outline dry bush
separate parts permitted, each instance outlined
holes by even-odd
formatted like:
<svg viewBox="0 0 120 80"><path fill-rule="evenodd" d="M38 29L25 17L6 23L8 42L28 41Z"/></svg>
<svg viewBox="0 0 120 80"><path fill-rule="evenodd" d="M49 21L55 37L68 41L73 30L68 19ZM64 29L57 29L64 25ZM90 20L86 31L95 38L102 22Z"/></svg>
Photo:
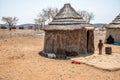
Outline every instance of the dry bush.
<svg viewBox="0 0 120 80"><path fill-rule="evenodd" d="M33 29L33 26L29 26L28 29Z"/></svg>
<svg viewBox="0 0 120 80"><path fill-rule="evenodd" d="M15 25L14 27L13 25L12 29L16 29Z"/></svg>
<svg viewBox="0 0 120 80"><path fill-rule="evenodd" d="M7 29L7 27L3 26L2 25L1 29Z"/></svg>
<svg viewBox="0 0 120 80"><path fill-rule="evenodd" d="M24 29L24 27L19 27L19 29Z"/></svg>

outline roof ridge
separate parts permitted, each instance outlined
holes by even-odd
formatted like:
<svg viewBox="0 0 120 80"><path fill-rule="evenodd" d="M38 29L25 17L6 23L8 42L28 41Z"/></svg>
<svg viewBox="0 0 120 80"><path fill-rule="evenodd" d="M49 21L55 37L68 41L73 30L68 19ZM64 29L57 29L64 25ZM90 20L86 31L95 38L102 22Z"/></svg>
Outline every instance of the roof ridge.
<svg viewBox="0 0 120 80"><path fill-rule="evenodd" d="M110 24L117 23L119 23L120 25L120 14L118 14Z"/></svg>
<svg viewBox="0 0 120 80"><path fill-rule="evenodd" d="M80 24L83 23L87 23L82 17L79 13L77 13L73 7L68 3L66 4L64 4L64 5L59 12L53 19L52 22L49 23L49 25L58 24L66 24L64 23L69 24L76 23Z"/></svg>
<svg viewBox="0 0 120 80"><path fill-rule="evenodd" d="M65 4L64 4L63 8L61 8L59 12L54 18L82 18L72 7L69 3Z"/></svg>
<svg viewBox="0 0 120 80"><path fill-rule="evenodd" d="M109 22L109 26L106 28L120 28L120 14L118 14L110 24Z"/></svg>

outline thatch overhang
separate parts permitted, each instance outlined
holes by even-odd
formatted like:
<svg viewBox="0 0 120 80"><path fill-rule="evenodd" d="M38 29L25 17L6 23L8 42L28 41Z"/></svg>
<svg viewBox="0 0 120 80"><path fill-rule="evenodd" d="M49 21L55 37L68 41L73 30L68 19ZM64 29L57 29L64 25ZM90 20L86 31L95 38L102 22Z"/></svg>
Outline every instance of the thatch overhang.
<svg viewBox="0 0 120 80"><path fill-rule="evenodd" d="M81 24L73 24L71 25L46 25L44 28L44 30L77 30L81 29L92 30L95 28L93 27L89 24L83 24L85 25ZM85 28L85 26L86 26L86 27Z"/></svg>
<svg viewBox="0 0 120 80"><path fill-rule="evenodd" d="M120 28L120 14L105 28L112 28L110 29L115 28Z"/></svg>
<svg viewBox="0 0 120 80"><path fill-rule="evenodd" d="M65 4L64 6L57 15L53 18L52 22L51 22L46 26L45 26L43 30L70 30L83 29L85 27L92 27L92 25L91 25L85 21L83 19L71 6L70 4Z"/></svg>
<svg viewBox="0 0 120 80"><path fill-rule="evenodd" d="M93 30L95 28L93 27L84 27L84 29L89 30Z"/></svg>
<svg viewBox="0 0 120 80"><path fill-rule="evenodd" d="M83 29L83 25L49 25L45 26L44 30L72 30Z"/></svg>

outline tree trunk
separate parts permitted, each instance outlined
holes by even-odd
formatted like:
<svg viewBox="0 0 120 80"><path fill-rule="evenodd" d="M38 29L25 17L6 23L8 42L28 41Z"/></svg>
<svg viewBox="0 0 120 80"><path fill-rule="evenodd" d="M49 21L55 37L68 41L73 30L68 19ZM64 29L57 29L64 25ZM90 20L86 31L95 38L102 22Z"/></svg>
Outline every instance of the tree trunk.
<svg viewBox="0 0 120 80"><path fill-rule="evenodd" d="M9 29L11 32L12 28L11 25L9 25Z"/></svg>

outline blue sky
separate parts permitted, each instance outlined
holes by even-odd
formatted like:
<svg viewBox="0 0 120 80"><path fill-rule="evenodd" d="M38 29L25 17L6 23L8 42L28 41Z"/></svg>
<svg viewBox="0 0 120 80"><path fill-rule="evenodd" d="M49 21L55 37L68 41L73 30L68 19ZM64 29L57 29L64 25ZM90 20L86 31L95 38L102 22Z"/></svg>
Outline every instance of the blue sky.
<svg viewBox="0 0 120 80"><path fill-rule="evenodd" d="M95 17L93 21L90 22L93 23L110 23L120 12L120 0L0 0L0 24L5 23L1 21L1 19L4 15L5 17L8 16L15 17L19 18L18 24L30 23L34 23L34 18L36 18L40 11L44 8L53 7L53 8L56 7L60 9L61 8L62 8L65 3L71 3L72 7L76 10L85 10L89 12L93 12L95 15Z"/></svg>

